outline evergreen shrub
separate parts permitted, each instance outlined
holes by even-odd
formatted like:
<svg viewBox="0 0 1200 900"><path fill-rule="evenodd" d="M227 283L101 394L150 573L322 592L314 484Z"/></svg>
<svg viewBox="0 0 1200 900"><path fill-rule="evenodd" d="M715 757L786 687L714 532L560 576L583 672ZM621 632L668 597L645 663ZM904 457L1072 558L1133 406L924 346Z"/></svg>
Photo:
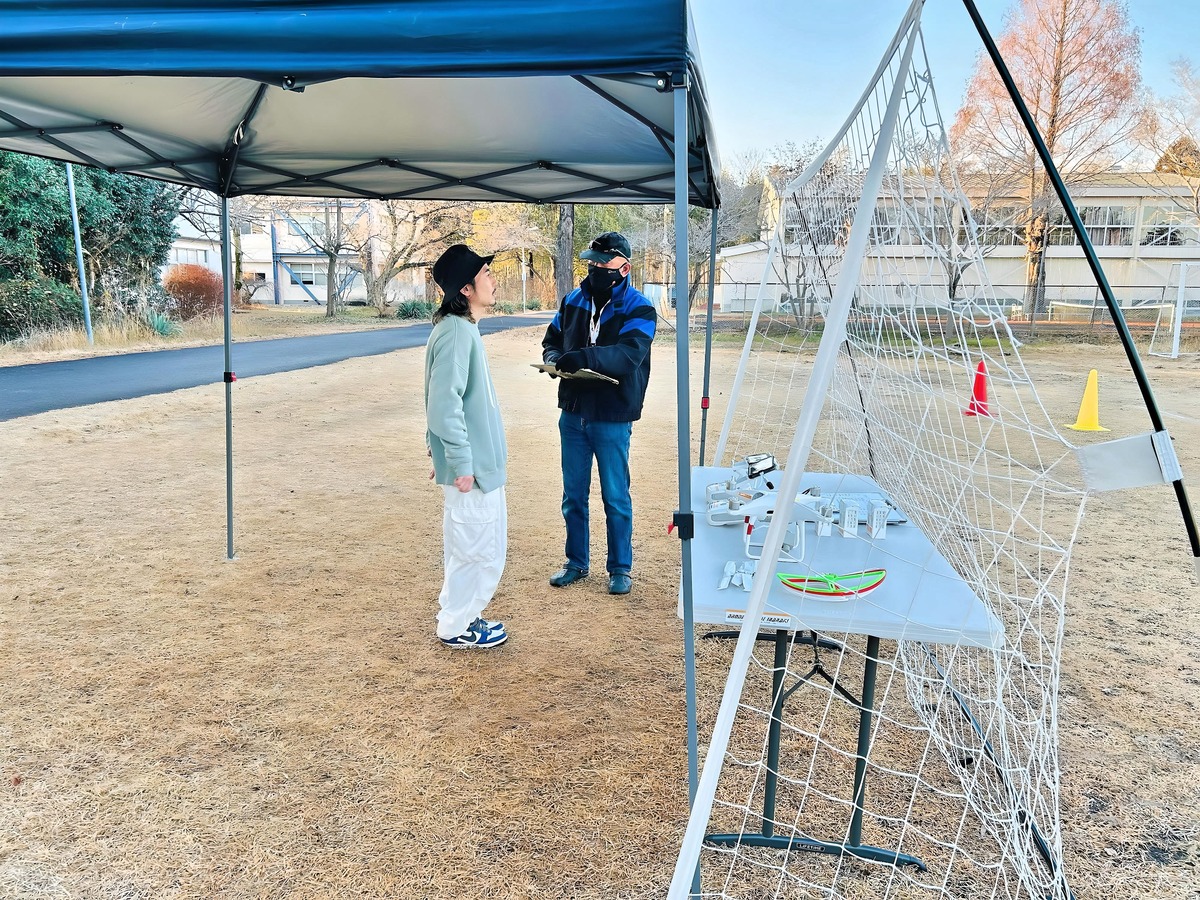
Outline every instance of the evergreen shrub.
<svg viewBox="0 0 1200 900"><path fill-rule="evenodd" d="M49 278L34 277L30 278L0 280L0 341L12 341L34 330L45 330L63 327L77 327L83 325L83 309L81 297L72 287Z"/></svg>
<svg viewBox="0 0 1200 900"><path fill-rule="evenodd" d="M401 319L422 319L431 320L436 307L432 303L416 300L400 301L396 307L395 317Z"/></svg>

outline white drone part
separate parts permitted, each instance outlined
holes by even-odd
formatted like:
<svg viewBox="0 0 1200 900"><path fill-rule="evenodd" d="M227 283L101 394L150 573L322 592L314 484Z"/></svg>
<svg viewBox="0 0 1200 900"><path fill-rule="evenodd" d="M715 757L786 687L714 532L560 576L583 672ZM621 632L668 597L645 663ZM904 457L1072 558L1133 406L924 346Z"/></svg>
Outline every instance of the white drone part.
<svg viewBox="0 0 1200 900"><path fill-rule="evenodd" d="M834 522L834 510L829 504L821 504L816 509L817 516L815 522L815 532L818 537L822 537L831 536Z"/></svg>
<svg viewBox="0 0 1200 900"><path fill-rule="evenodd" d="M775 457L768 453L750 454L742 460L735 462L732 467L733 476L725 481L712 483L705 487L706 505L719 500L726 500L744 492L759 493L774 490L773 480L767 480L765 476L778 470Z"/></svg>
<svg viewBox="0 0 1200 900"><path fill-rule="evenodd" d="M706 507L705 517L708 524L718 526L723 525L742 524L747 516L760 517L772 511L775 504L776 494L748 488L733 493L726 499L713 500Z"/></svg>
<svg viewBox="0 0 1200 900"><path fill-rule="evenodd" d="M722 526L722 524L742 524L745 520L746 513L742 511L745 501L737 497L732 497L726 500L715 500L704 509L704 520L713 526Z"/></svg>
<svg viewBox="0 0 1200 900"><path fill-rule="evenodd" d="M887 522L890 510L889 506L885 501L875 500L870 502L867 512L866 523L867 536L877 540L886 538L887 530Z"/></svg>
<svg viewBox="0 0 1200 900"><path fill-rule="evenodd" d="M721 580L718 587L719 590L728 588L732 581L738 570L737 563L731 560L726 562Z"/></svg>
<svg viewBox="0 0 1200 900"><path fill-rule="evenodd" d="M834 516L828 499L822 498L819 491L812 492L806 491L798 495L794 504L793 517L797 522L808 522L819 523L823 516L828 516L833 522ZM821 510L831 510L826 513Z"/></svg>
<svg viewBox="0 0 1200 900"><path fill-rule="evenodd" d="M705 498L706 504L732 499L745 494L757 495L775 490L774 480L766 478L766 473L751 478L743 473L738 476L723 482L718 482L707 485L705 489Z"/></svg>
<svg viewBox="0 0 1200 900"><path fill-rule="evenodd" d="M744 544L746 556L754 561L761 558L767 534L772 518L772 514L767 514L760 517L745 517ZM804 530L794 521L788 521L779 557L779 561L800 562L804 553Z"/></svg>
<svg viewBox="0 0 1200 900"><path fill-rule="evenodd" d="M838 526L842 537L856 537L862 511L856 501L847 498L842 500L840 504Z"/></svg>
<svg viewBox="0 0 1200 900"><path fill-rule="evenodd" d="M753 578L757 571L757 561L743 562L738 569L738 574L741 579L742 587L745 592L751 591L753 584Z"/></svg>
<svg viewBox="0 0 1200 900"><path fill-rule="evenodd" d="M748 501L741 504L739 508L739 512L743 522L747 519L759 519L767 517L773 513L779 499L775 493L761 494Z"/></svg>
<svg viewBox="0 0 1200 900"><path fill-rule="evenodd" d="M743 461L747 475L751 479L757 478L777 469L777 463L775 458L772 454L766 453L748 455Z"/></svg>
<svg viewBox="0 0 1200 900"><path fill-rule="evenodd" d="M727 481L713 483L706 486L705 491L705 499L707 506L717 501L724 501L730 499L736 492L736 480L732 479Z"/></svg>

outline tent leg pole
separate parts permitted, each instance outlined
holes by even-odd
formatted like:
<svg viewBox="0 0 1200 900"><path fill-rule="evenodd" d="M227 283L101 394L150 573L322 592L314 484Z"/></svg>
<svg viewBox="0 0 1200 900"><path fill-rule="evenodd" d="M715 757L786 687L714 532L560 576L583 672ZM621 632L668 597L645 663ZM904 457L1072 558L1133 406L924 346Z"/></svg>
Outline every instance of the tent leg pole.
<svg viewBox="0 0 1200 900"><path fill-rule="evenodd" d="M94 337L91 319L87 280L83 257L78 210L77 206L72 164L68 162L65 164L68 195L81 297L84 319L85 331L89 345L94 345Z"/></svg>
<svg viewBox="0 0 1200 900"><path fill-rule="evenodd" d="M231 242L228 198L223 195L220 199L220 214L223 296L224 368L226 469L227 543L227 561L234 561L233 482L232 411L232 384L234 377L232 369L231 318L233 279L231 253Z"/></svg>
<svg viewBox="0 0 1200 900"><path fill-rule="evenodd" d="M718 239L718 209L714 206L711 216L711 228L706 325L703 383L701 405L701 424L699 446L699 466L705 465L706 430L710 400L711 361L713 326L713 313L715 293L715 275Z"/></svg>
<svg viewBox="0 0 1200 900"><path fill-rule="evenodd" d="M688 354L689 284L688 205L689 196L688 169L688 76L683 72L674 76L675 192L676 347L677 375L679 505L676 517L681 539L681 592L683 611L689 788L689 808L694 801L698 785L698 739L692 570L692 544L693 524L691 488L689 358ZM697 862L691 893L699 895L700 886L700 866Z"/></svg>

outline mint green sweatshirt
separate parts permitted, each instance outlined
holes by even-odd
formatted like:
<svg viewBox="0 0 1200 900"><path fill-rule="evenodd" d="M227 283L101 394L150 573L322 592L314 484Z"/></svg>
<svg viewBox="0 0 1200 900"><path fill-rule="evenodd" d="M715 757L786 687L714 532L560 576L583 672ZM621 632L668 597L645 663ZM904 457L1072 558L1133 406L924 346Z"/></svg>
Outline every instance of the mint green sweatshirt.
<svg viewBox="0 0 1200 900"><path fill-rule="evenodd" d="M481 491L488 493L506 484L507 447L501 415L477 324L461 316L448 315L435 325L427 342L425 368L425 402L427 417L427 443L431 453L437 484L450 485L457 477L472 475Z"/></svg>

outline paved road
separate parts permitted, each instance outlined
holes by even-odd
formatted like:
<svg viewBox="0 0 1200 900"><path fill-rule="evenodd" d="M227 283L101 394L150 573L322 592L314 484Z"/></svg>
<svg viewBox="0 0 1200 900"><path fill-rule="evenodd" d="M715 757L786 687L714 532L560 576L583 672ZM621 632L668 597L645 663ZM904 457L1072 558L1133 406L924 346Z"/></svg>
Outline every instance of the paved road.
<svg viewBox="0 0 1200 900"><path fill-rule="evenodd" d="M224 350L222 345L96 357L69 361L0 368L0 421L52 410L149 395L221 382L224 369ZM380 354L424 345L432 326L424 322L418 325L315 336L243 342L233 344L233 369L238 379L329 364L350 358ZM514 328L547 324L552 314L488 317L481 321L480 330L486 334Z"/></svg>

